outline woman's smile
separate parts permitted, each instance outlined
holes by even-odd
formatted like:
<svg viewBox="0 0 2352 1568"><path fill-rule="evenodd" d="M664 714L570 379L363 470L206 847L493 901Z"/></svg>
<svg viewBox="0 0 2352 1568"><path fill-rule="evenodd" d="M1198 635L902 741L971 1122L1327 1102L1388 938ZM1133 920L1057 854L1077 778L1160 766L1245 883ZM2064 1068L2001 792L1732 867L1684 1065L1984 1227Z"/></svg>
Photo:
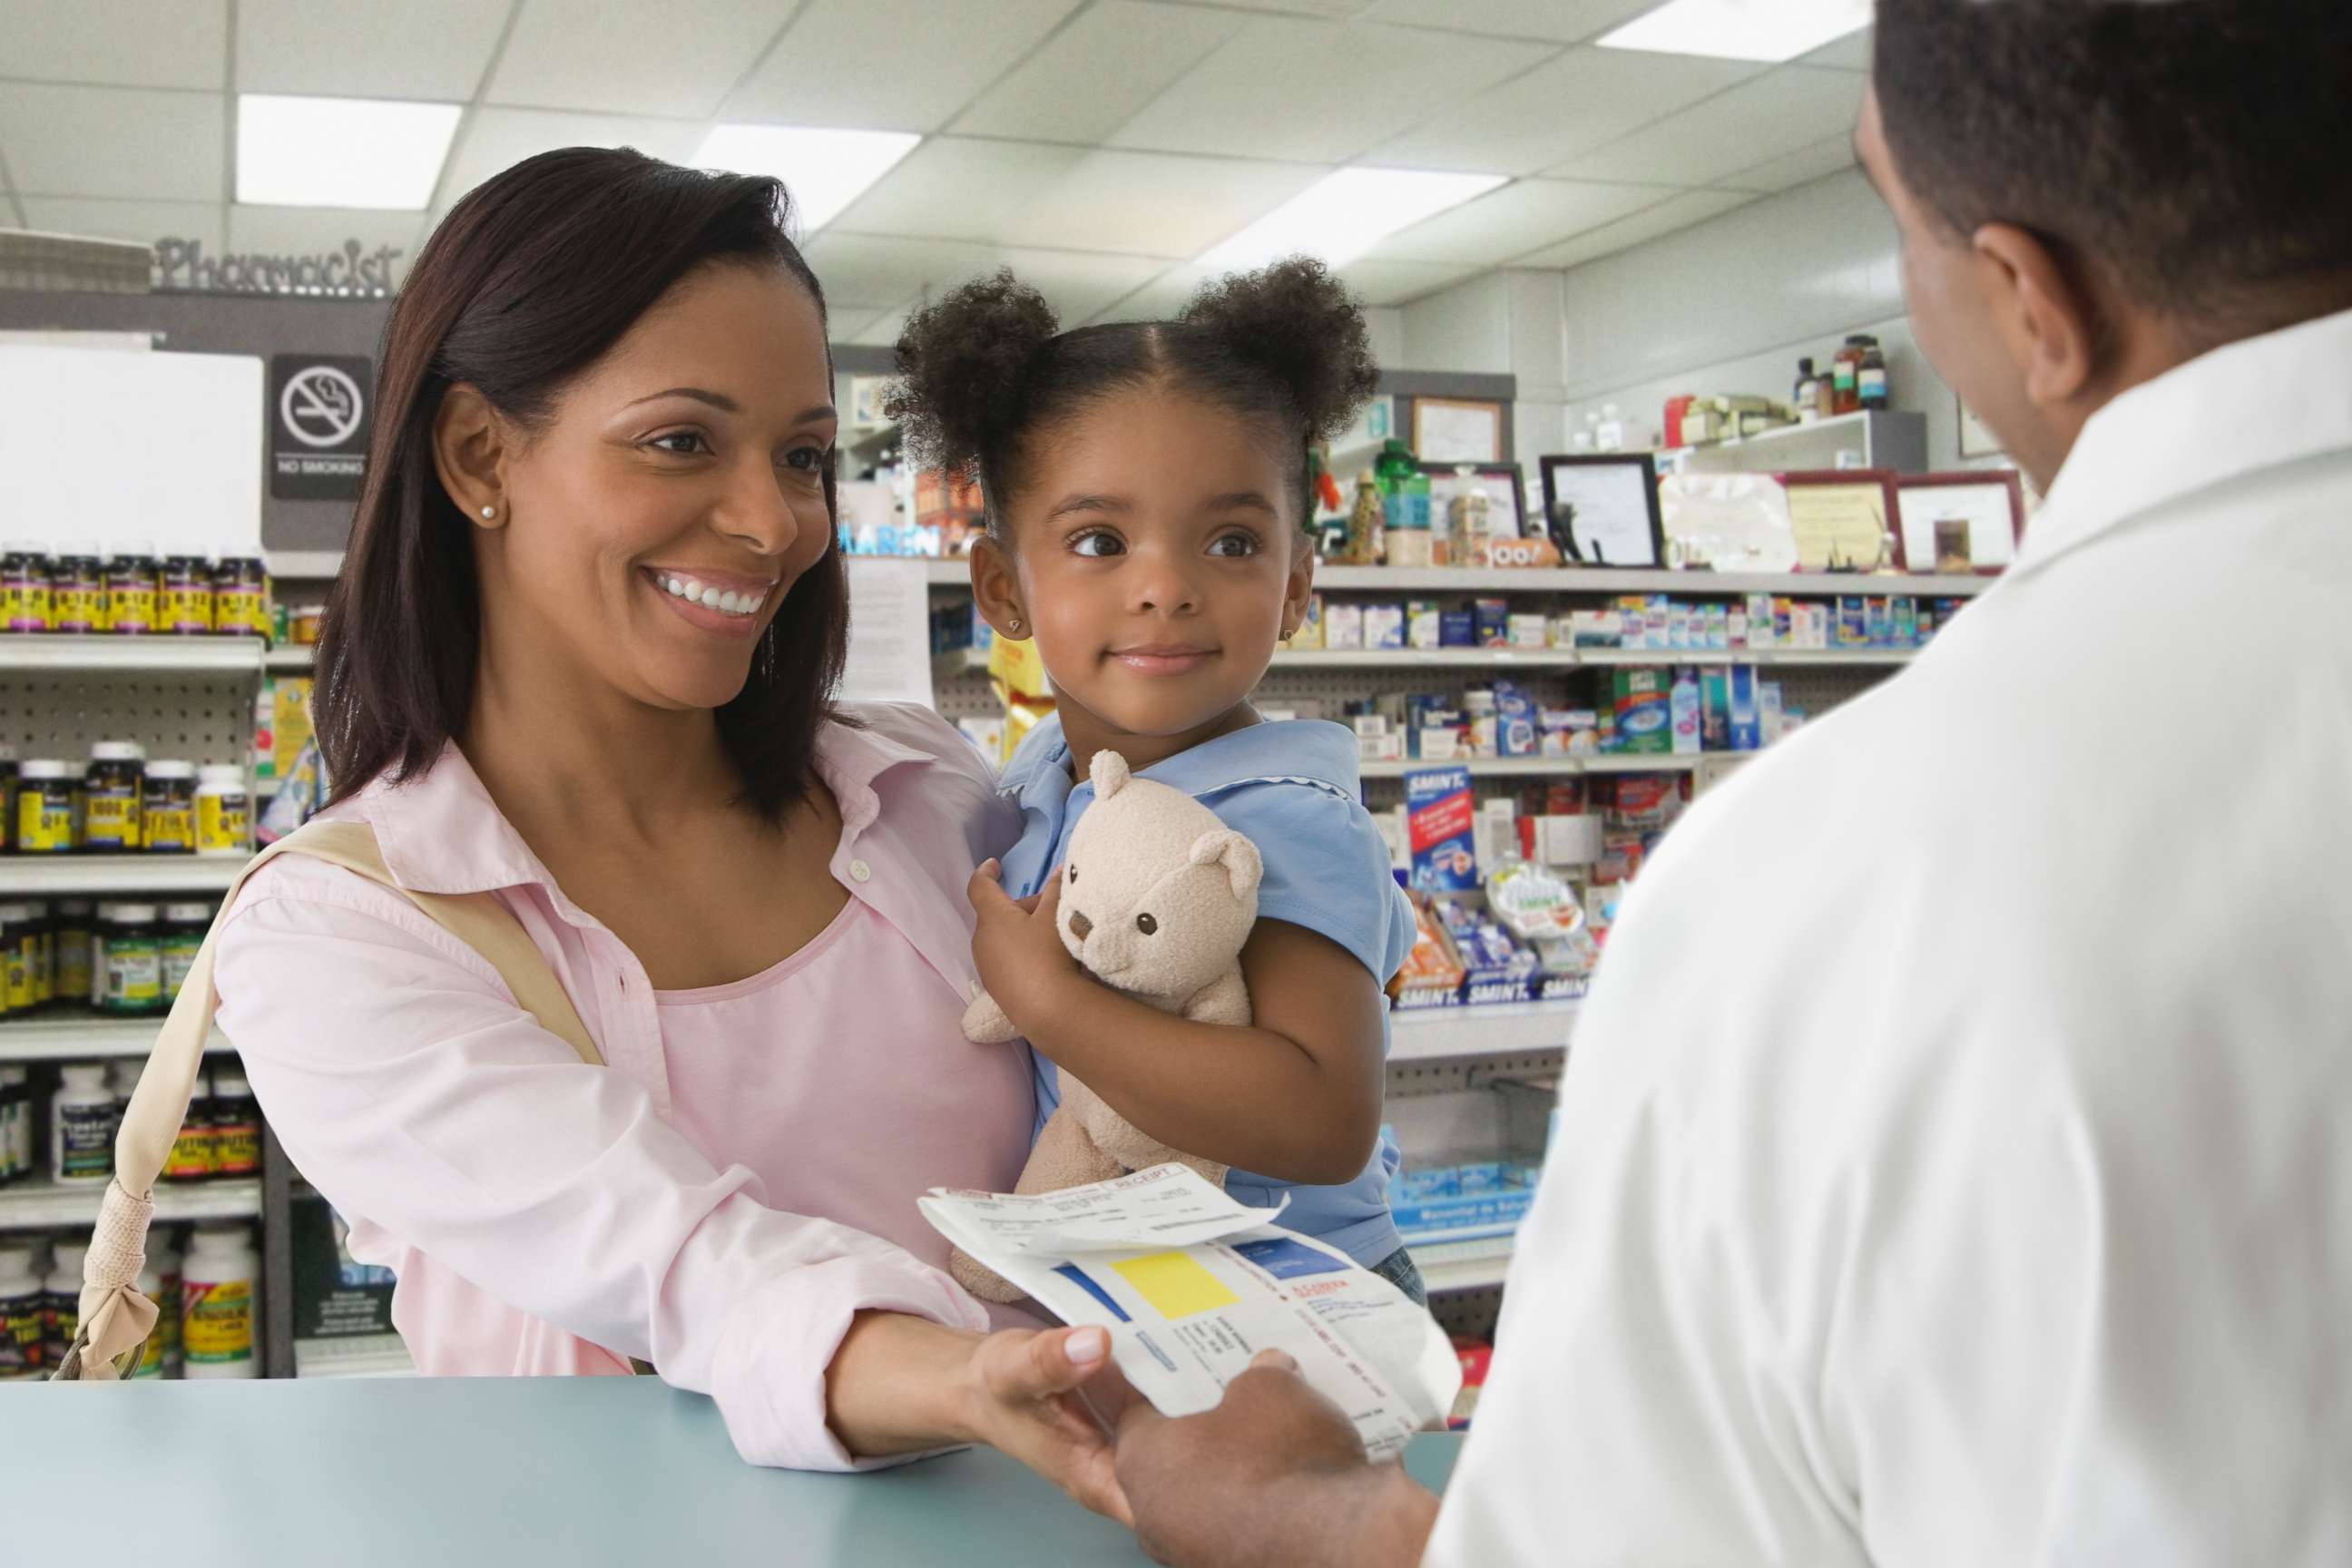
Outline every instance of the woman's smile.
<svg viewBox="0 0 2352 1568"><path fill-rule="evenodd" d="M647 566L638 569L641 582L681 617L697 627L728 637L745 637L756 635L763 624L763 615L778 585L776 579L698 569Z"/></svg>

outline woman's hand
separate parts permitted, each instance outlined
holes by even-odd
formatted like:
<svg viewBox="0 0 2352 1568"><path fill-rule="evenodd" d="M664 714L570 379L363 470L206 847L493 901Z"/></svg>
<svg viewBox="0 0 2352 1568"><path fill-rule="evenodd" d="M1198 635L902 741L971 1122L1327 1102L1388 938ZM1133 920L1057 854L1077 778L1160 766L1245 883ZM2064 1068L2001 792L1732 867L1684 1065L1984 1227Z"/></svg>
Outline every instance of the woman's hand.
<svg viewBox="0 0 2352 1568"><path fill-rule="evenodd" d="M1131 1527L1134 1521L1116 1475L1114 1449L1105 1424L1116 1424L1133 1396L1109 1357L1109 1333L1099 1326L1041 1331L1006 1329L976 1342L960 1386L969 1436L1002 1450L1055 1483L1086 1507Z"/></svg>
<svg viewBox="0 0 2352 1568"><path fill-rule="evenodd" d="M1057 928L1060 868L1049 877L1038 894L1016 901L1001 886L1001 864L992 858L976 869L967 888L977 918L972 947L974 964L991 997L1024 1034L1030 1022L1047 1015L1053 991L1085 973L1063 943Z"/></svg>

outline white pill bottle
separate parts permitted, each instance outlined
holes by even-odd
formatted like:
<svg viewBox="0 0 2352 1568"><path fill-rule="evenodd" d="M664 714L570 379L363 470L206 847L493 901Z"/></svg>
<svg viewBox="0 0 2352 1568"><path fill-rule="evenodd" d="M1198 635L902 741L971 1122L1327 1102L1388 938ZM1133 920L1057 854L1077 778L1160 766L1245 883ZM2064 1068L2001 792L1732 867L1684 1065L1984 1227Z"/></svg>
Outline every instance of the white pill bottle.
<svg viewBox="0 0 2352 1568"><path fill-rule="evenodd" d="M197 1226L181 1266L183 1376L188 1379L252 1378L258 1376L258 1259L247 1225Z"/></svg>

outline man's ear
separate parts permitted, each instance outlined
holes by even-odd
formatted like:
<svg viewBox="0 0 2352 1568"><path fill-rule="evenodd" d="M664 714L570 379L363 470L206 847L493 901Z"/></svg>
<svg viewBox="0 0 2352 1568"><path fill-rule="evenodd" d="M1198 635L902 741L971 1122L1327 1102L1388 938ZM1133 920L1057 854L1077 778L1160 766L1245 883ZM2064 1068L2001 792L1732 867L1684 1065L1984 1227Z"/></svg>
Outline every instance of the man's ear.
<svg viewBox="0 0 2352 1568"><path fill-rule="evenodd" d="M975 604L996 634L1015 641L1027 640L1034 635L1034 627L1023 603L1017 572L1010 552L994 537L983 536L976 541L969 555Z"/></svg>
<svg viewBox="0 0 2352 1568"><path fill-rule="evenodd" d="M503 528L511 514L503 472L509 454L509 428L487 398L472 384L459 383L448 388L435 416L432 434L434 459L441 483L454 504L476 526L487 529Z"/></svg>
<svg viewBox="0 0 2352 1568"><path fill-rule="evenodd" d="M1993 302L1995 321L2022 374L2027 397L2039 407L2067 407L2096 383L2105 367L2106 343L2097 309L2077 277L2041 237L2018 226L1996 223L1979 227L1970 241L1987 298Z"/></svg>

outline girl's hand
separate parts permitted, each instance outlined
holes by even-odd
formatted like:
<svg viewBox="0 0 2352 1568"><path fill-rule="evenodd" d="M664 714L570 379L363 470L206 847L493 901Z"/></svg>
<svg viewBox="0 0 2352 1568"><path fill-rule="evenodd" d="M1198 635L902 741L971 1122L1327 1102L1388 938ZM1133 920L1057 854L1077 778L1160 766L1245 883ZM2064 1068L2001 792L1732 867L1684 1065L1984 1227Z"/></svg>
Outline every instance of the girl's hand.
<svg viewBox="0 0 2352 1568"><path fill-rule="evenodd" d="M967 889L976 915L973 963L990 995L1024 1034L1030 1022L1045 1016L1054 988L1084 973L1063 943L1058 931L1058 892L1062 879L1058 866L1037 896L1018 901L1010 898L1001 885L1001 864L992 858L975 870Z"/></svg>
<svg viewBox="0 0 2352 1568"><path fill-rule="evenodd" d="M1045 1478L1088 1509L1132 1528L1133 1518L1116 1474L1114 1448L1108 1432L1135 1398L1109 1357L1109 1333L1100 1327L1045 1331L1002 1330L974 1343L958 1388L969 1437L1004 1452Z"/></svg>

